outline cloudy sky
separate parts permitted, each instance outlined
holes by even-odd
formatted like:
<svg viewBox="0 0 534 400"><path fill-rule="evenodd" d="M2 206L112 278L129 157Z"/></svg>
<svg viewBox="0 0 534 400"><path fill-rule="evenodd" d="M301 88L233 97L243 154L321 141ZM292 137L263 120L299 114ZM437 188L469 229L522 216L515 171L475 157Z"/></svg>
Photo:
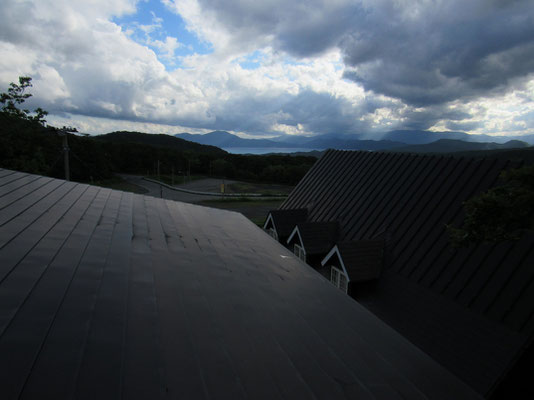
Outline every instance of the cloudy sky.
<svg viewBox="0 0 534 400"><path fill-rule="evenodd" d="M460 130L465 132L512 135L534 134L534 8L531 0L294 0L4 0L0 2L0 91L24 74L33 77L31 107L42 107L50 112L48 122L54 125L71 125L86 133L103 133L118 129L168 133L188 132L199 133L218 129L256 136L271 136L280 134L367 133L378 138L381 132L398 129Z"/></svg>

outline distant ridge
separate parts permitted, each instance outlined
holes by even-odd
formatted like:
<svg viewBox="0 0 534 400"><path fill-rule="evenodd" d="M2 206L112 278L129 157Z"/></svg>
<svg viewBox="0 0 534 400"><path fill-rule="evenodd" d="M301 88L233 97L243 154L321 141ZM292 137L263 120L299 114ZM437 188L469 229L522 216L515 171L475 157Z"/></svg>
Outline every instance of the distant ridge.
<svg viewBox="0 0 534 400"><path fill-rule="evenodd" d="M222 148L257 148L265 149L274 148L324 150L329 148L343 150L365 150L374 151L397 150L419 152L446 152L526 147L530 144L534 144L534 135L508 137L504 136L474 135L463 132L438 132L415 130L395 130L381 135L379 140L374 140L370 135L356 134L340 134L332 133L314 136L297 136L285 135L269 139L246 139L225 131L215 131L205 134L194 134L184 133L176 134L175 137L200 144L215 146ZM410 146L435 144L427 147L411 148Z"/></svg>
<svg viewBox="0 0 534 400"><path fill-rule="evenodd" d="M148 145L156 147L163 147L183 151L188 150L207 153L226 153L225 151L213 145L201 144L164 134L150 134L138 132L119 131L93 137L97 140L118 143L130 143Z"/></svg>
<svg viewBox="0 0 534 400"><path fill-rule="evenodd" d="M402 142L408 144L428 144L443 139L459 140L467 142L488 143L499 143L503 144L511 140L516 140L525 142L531 145L534 144L534 135L514 136L495 136L480 134L468 134L464 132L454 132L450 131L444 132L440 132L416 130L396 130L385 133L382 137L381 140L389 140Z"/></svg>
<svg viewBox="0 0 534 400"><path fill-rule="evenodd" d="M450 139L441 139L431 143L399 147L389 151L419 153L445 153L471 151L491 150L510 149L516 149L529 147L529 144L525 142L516 140L511 140L505 143L466 142L466 141Z"/></svg>
<svg viewBox="0 0 534 400"><path fill-rule="evenodd" d="M186 133L182 133L174 135L177 138L205 145L210 145L223 148L226 147L248 147L265 148L286 147L288 146L283 146L279 143L268 139L244 139L225 131L215 131L201 135L197 135Z"/></svg>
<svg viewBox="0 0 534 400"><path fill-rule="evenodd" d="M245 139L225 131L215 131L205 134L197 134L181 133L173 136L200 144L210 145L225 148L277 148L321 150L329 148L357 150L385 150L406 145L406 143L396 142L388 140L362 140L357 136L351 135L326 134L313 137L292 136L279 137L271 139Z"/></svg>

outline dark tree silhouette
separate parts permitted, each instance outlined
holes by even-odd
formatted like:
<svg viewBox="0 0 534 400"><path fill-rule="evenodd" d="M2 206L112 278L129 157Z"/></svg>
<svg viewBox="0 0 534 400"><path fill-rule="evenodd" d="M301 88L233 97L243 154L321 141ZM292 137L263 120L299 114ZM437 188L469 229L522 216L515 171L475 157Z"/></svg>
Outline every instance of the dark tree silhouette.
<svg viewBox="0 0 534 400"><path fill-rule="evenodd" d="M534 230L534 165L531 165L505 171L501 174L501 184L481 194L470 199L464 203L465 217L463 225L459 228L448 226L448 230L453 244L460 246L485 242L496 242L512 240L517 240L527 232Z"/></svg>
<svg viewBox="0 0 534 400"><path fill-rule="evenodd" d="M29 110L18 108L33 94L27 93L27 89L32 86L32 77L22 76L19 79L19 84L10 83L7 93L0 93L0 102L2 105L1 112L16 117L28 120L32 120L37 122L44 126L47 121L43 118L49 113L40 107L34 110L35 115L31 115Z"/></svg>

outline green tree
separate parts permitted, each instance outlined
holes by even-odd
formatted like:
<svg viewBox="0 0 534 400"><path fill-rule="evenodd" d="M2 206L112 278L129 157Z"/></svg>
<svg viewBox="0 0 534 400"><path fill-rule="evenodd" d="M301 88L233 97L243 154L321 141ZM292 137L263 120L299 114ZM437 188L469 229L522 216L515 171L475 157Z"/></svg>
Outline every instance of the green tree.
<svg viewBox="0 0 534 400"><path fill-rule="evenodd" d="M27 89L33 86L31 82L33 78L25 76L21 76L19 79L19 84L10 83L7 93L0 93L0 102L2 105L1 112L7 115L37 122L44 126L47 121L43 118L49 113L40 107L34 110L35 115L31 115L29 109L20 109L21 105L33 94L27 93Z"/></svg>
<svg viewBox="0 0 534 400"><path fill-rule="evenodd" d="M447 227L452 243L457 246L462 246L476 243L489 242L496 242L512 240L517 240L527 232L534 230L534 165L504 171L501 175L502 184L468 200L464 204L465 218L462 226L458 228L451 226Z"/></svg>

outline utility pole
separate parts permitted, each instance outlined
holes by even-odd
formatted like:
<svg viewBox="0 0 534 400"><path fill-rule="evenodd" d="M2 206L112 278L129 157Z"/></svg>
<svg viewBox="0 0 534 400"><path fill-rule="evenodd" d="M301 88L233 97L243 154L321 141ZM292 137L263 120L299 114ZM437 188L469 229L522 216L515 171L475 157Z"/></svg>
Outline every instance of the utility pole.
<svg viewBox="0 0 534 400"><path fill-rule="evenodd" d="M190 171L191 173L190 165L190 161L188 158L188 171L189 183L191 180L191 176Z"/></svg>
<svg viewBox="0 0 534 400"><path fill-rule="evenodd" d="M62 130L63 131L60 131L59 135L63 137L62 139L64 162L65 181L70 181L70 174L69 155L68 136L67 132Z"/></svg>
<svg viewBox="0 0 534 400"><path fill-rule="evenodd" d="M160 162L158 158L157 163L157 178L159 182L160 180Z"/></svg>

